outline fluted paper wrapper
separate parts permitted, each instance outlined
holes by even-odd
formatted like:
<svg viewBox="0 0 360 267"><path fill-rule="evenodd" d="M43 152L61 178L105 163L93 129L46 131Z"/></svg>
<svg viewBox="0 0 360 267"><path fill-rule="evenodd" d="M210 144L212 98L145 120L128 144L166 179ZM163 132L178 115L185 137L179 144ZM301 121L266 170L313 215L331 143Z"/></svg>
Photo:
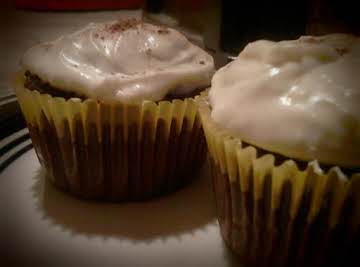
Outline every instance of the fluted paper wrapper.
<svg viewBox="0 0 360 267"><path fill-rule="evenodd" d="M259 157L257 148L244 144L241 140L222 129L211 119L211 111L206 94L196 99L199 105L199 110L209 150L214 190L216 199L218 218L222 236L225 242L233 251L239 255L241 260L251 266L357 266L360 261L355 254L359 247L360 197L360 174L356 173L350 177L346 177L337 166L326 172L322 170L316 162L309 162L306 170L300 170L295 162L291 160L285 160L275 167L275 156L270 153Z"/></svg>
<svg viewBox="0 0 360 267"><path fill-rule="evenodd" d="M191 99L155 102L145 101L140 104L103 103L89 99L84 101L74 98L67 100L24 88L21 74L15 82L16 92L21 109L27 123L33 144L41 165L45 168L48 178L56 185L65 191L84 198L118 201L125 200L140 200L172 192L188 182L193 178L195 170L202 165L206 155L206 144L195 101Z"/></svg>

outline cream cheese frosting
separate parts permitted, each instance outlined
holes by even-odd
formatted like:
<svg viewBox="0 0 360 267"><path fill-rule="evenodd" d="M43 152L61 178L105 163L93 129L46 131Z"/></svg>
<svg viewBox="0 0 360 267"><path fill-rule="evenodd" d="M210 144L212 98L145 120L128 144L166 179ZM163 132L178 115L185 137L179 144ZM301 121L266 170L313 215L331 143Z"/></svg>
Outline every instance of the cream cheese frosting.
<svg viewBox="0 0 360 267"><path fill-rule="evenodd" d="M40 44L29 49L24 55L21 62L23 68L38 76L44 81L57 88L100 100L128 102L147 100L157 101L162 99L167 95L186 95L196 90L209 86L214 70L214 62L210 55L195 45L188 41L186 37L177 31L161 26L157 26L134 19L114 21L107 23L91 23L86 27L74 33L60 38L54 41Z"/></svg>
<svg viewBox="0 0 360 267"><path fill-rule="evenodd" d="M236 59L215 73L213 77L209 98L212 109L211 118L220 125L245 141L266 150L301 160L316 160L324 164L334 164L346 167L360 167L360 38L351 35L341 34L331 34L319 37L305 36L295 40L276 42L261 40L248 44Z"/></svg>

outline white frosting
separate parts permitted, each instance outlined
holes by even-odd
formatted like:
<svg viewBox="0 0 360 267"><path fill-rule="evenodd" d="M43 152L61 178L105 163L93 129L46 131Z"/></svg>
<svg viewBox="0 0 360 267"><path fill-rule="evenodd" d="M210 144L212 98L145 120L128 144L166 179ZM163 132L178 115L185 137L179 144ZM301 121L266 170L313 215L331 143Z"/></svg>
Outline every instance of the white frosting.
<svg viewBox="0 0 360 267"><path fill-rule="evenodd" d="M102 100L127 102L131 101L151 100L155 101L163 99L167 94L178 95L185 95L190 93L194 90L209 86L214 69L214 63L212 57L204 51L191 43L180 33L175 30L145 23L133 19L101 24L90 24L84 29L54 41L37 45L28 50L22 58L23 68L37 75L43 80L48 82L53 86L68 91L76 92L85 96Z"/></svg>
<svg viewBox="0 0 360 267"><path fill-rule="evenodd" d="M213 76L210 94L210 101L212 108L212 117L217 123L233 132L244 140L258 147L290 157L302 160L310 160L315 159L322 163L336 164L341 166L360 167L360 39L349 35L333 34L320 37L304 36L297 40L276 42L262 40L248 44L235 60L221 69Z"/></svg>

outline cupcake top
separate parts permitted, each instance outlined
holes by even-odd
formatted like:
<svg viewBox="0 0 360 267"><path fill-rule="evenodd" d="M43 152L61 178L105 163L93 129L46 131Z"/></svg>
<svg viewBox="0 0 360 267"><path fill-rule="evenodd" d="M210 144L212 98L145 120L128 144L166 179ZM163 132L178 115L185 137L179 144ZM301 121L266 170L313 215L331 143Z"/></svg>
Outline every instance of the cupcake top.
<svg viewBox="0 0 360 267"><path fill-rule="evenodd" d="M185 95L190 94L195 90L209 86L214 69L214 63L212 57L203 50L189 42L186 37L177 31L165 27L148 24L136 19L128 19L105 23L92 23L83 29L69 35L61 37L55 41L39 44L29 49L22 58L21 64L24 69L36 75L43 81L66 92L73 92L91 98L108 101L135 102L145 100L159 101L167 95Z"/></svg>
<svg viewBox="0 0 360 267"><path fill-rule="evenodd" d="M211 116L217 123L245 141L260 148L289 157L301 160L316 160L324 164L334 164L346 167L360 167L360 38L351 35L341 34L332 34L319 37L304 36L296 40L276 42L261 40L248 44L235 60L221 69L213 76L211 89L209 95L212 108Z"/></svg>

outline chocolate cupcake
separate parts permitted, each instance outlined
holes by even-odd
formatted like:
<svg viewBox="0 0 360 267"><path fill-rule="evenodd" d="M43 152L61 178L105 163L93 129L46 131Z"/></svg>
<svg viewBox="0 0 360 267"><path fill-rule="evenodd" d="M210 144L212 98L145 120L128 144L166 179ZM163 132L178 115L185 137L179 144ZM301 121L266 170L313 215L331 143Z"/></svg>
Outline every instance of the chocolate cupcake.
<svg viewBox="0 0 360 267"><path fill-rule="evenodd" d="M350 35L333 34L319 37L304 36L297 40L276 42L262 40L248 44L236 59L215 73L209 93L198 97L199 110L209 150L221 234L226 243L247 264L257 266L356 266L359 261L355 253L360 244L359 235L360 213L360 100L360 39Z"/></svg>
<svg viewBox="0 0 360 267"><path fill-rule="evenodd" d="M132 200L141 200L171 192L190 181L194 177L193 172L202 165L206 154L206 146L195 102L193 98L198 92L209 85L214 69L213 59L207 53L191 43L181 34L173 29L148 24L135 19L105 23L91 24L79 31L50 42L37 45L28 50L22 58L22 68L15 80L16 93L24 116L26 120L36 153L50 180L61 189L74 195L85 198L117 201Z"/></svg>

